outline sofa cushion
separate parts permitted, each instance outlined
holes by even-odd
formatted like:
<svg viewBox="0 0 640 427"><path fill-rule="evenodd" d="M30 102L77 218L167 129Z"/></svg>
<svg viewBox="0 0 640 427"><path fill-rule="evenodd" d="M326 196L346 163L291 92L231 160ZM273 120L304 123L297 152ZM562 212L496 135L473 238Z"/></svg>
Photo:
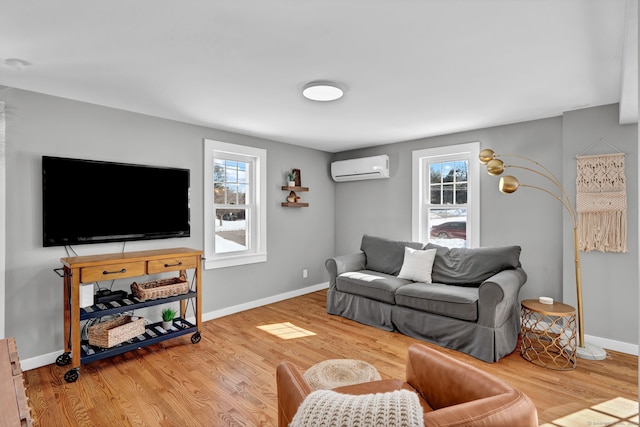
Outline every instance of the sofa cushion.
<svg viewBox="0 0 640 427"><path fill-rule="evenodd" d="M454 286L437 283L425 284L427 283L412 283L397 289L395 298L397 305L406 307L422 311L455 318L468 321L477 321L478 315L477 301L478 301L479 288Z"/></svg>
<svg viewBox="0 0 640 427"><path fill-rule="evenodd" d="M436 253L436 249L418 250L407 247L405 249L404 260L398 278L406 279L418 282L432 283L432 278L431 274L434 260Z"/></svg>
<svg viewBox="0 0 640 427"><path fill-rule="evenodd" d="M406 242L386 239L365 234L362 239L361 250L366 254L366 269L380 272L392 275L398 275L402 266L404 258L404 248L409 247L413 249L422 249L424 244L417 242Z"/></svg>
<svg viewBox="0 0 640 427"><path fill-rule="evenodd" d="M432 282L465 286L478 286L485 280L503 270L516 268L520 265L519 258L521 250L520 246L485 247L479 248L450 248L428 243L424 249L437 249L432 272Z"/></svg>
<svg viewBox="0 0 640 427"><path fill-rule="evenodd" d="M391 304L395 304L395 293L397 289L412 282L408 280L398 278L395 276L368 270L361 270L361 271L341 273L336 279L336 287L339 291L347 293L361 296Z"/></svg>

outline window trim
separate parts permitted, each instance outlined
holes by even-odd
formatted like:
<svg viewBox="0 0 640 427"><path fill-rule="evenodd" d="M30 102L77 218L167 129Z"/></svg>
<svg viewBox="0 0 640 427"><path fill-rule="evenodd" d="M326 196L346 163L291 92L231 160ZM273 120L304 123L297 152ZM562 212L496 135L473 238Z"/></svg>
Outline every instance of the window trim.
<svg viewBox="0 0 640 427"><path fill-rule="evenodd" d="M233 144L215 140L204 139L204 148L204 252L205 256L204 269L211 269L258 263L267 261L267 208L266 204L267 186L267 152L263 149L248 146ZM250 249L241 253L235 252L216 254L214 246L215 232L215 210L213 196L214 184L212 179L214 166L213 161L215 152L228 154L234 156L249 157L253 159L255 167L254 175L255 183L255 214L251 218L251 234L249 238Z"/></svg>
<svg viewBox="0 0 640 427"><path fill-rule="evenodd" d="M428 239L422 243L427 243L429 238L424 229L426 222L421 220L424 215L422 207L426 204L422 197L426 194L423 188L426 182L425 173L422 163L428 158L445 157L450 158L455 157L468 159L467 220L467 231L466 248L479 247L480 239L480 169L478 159L480 148L480 141L460 144L416 150L412 151L412 241L421 241L424 234Z"/></svg>

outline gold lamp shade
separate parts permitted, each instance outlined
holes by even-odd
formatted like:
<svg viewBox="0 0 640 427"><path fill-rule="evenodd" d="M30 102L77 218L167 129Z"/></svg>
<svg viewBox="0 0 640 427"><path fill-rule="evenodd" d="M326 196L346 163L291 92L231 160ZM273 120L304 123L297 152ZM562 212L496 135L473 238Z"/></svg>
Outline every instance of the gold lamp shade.
<svg viewBox="0 0 640 427"><path fill-rule="evenodd" d="M501 175L504 171L505 169L504 162L498 159L491 159L487 164L487 171L490 175L495 176Z"/></svg>
<svg viewBox="0 0 640 427"><path fill-rule="evenodd" d="M519 187L519 183L516 177L512 176L505 176L500 178L499 185L499 190L503 193L510 194L516 191Z"/></svg>
<svg viewBox="0 0 640 427"><path fill-rule="evenodd" d="M495 152L491 149L484 149L480 151L479 156L479 161L483 164L487 164L487 163L495 158Z"/></svg>

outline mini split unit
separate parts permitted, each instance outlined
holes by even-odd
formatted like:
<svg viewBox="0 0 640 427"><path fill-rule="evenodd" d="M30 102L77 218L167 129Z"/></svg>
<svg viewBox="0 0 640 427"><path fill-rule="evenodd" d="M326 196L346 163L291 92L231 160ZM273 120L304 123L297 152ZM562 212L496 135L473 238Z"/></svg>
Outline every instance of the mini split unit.
<svg viewBox="0 0 640 427"><path fill-rule="evenodd" d="M380 155L376 156L353 159L331 162L331 174L334 181L341 182L359 180L374 179L389 178L389 159L388 155Z"/></svg>

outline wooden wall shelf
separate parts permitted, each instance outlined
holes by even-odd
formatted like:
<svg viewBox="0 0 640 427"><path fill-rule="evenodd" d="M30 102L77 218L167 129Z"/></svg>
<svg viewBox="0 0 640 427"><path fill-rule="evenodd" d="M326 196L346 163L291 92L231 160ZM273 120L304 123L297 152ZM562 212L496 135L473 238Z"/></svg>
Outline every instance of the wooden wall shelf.
<svg viewBox="0 0 640 427"><path fill-rule="evenodd" d="M294 193L295 196L295 192L305 192L309 191L309 187L295 186L283 186L280 188L284 191L289 191ZM286 201L288 202L282 202L281 205L283 207L308 207L310 203L300 202L290 202ZM299 200L299 197L296 199Z"/></svg>

